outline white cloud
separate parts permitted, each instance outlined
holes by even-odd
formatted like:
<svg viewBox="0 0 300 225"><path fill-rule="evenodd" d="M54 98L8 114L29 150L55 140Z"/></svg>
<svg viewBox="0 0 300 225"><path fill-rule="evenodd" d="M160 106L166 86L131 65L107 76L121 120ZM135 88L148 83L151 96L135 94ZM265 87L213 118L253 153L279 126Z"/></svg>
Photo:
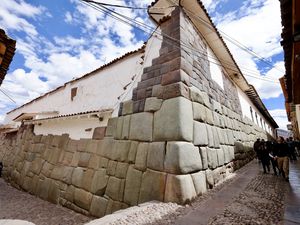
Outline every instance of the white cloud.
<svg viewBox="0 0 300 225"><path fill-rule="evenodd" d="M72 23L73 19L72 15L69 11L65 13L65 17L64 21L69 24Z"/></svg>
<svg viewBox="0 0 300 225"><path fill-rule="evenodd" d="M280 129L288 130L287 129L287 124L289 124L287 117L286 110L284 109L275 109L273 110L269 110L269 111L271 115L277 123Z"/></svg>

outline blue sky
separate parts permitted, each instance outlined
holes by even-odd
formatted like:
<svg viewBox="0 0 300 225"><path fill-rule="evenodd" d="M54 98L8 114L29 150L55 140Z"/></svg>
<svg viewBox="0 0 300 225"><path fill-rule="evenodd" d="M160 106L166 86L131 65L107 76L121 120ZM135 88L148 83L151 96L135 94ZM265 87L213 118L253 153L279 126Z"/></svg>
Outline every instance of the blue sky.
<svg viewBox="0 0 300 225"><path fill-rule="evenodd" d="M1 87L6 92L13 98L16 103L12 102L0 92L0 123L5 118L5 113L76 77L78 77L127 52L139 48L147 39L149 35L124 24L85 5L79 0L0 0L0 27L5 29L9 36L17 40L17 50L9 71ZM242 1L230 0L202 0L219 30L237 41L267 60L267 64L224 39L248 81L254 85L266 106L281 128L286 128L287 121L284 106L284 99L277 79L284 75L283 52L280 44L281 24L279 0L246 0ZM118 8L117 11L127 16L148 24L150 23L146 10L131 10ZM142 7L146 7L153 1L149 0L97 0L101 2ZM261 77L269 81L264 81Z"/></svg>

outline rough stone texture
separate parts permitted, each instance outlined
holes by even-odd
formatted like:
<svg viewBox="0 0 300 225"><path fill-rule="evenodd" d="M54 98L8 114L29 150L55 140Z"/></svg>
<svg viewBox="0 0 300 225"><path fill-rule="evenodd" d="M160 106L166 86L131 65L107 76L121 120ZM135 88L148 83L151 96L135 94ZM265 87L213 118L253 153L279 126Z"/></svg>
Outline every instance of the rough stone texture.
<svg viewBox="0 0 300 225"><path fill-rule="evenodd" d="M106 209L108 201L108 200L102 197L97 196L93 196L93 199L92 199L90 211L91 215L98 217L103 217L105 214Z"/></svg>
<svg viewBox="0 0 300 225"><path fill-rule="evenodd" d="M179 97L171 99L165 100L162 105L161 109L154 113L154 124L153 137L154 141L178 140L179 141L192 141L193 137L193 116L192 105L190 101L182 97Z"/></svg>
<svg viewBox="0 0 300 225"><path fill-rule="evenodd" d="M149 145L149 143L139 143L137 150L135 164L135 168L140 170L145 171L147 167L147 157Z"/></svg>
<svg viewBox="0 0 300 225"><path fill-rule="evenodd" d="M88 192L81 189L77 189L76 187L74 194L74 200L75 204L84 209L89 210L91 204L92 198L93 197L91 193Z"/></svg>
<svg viewBox="0 0 300 225"><path fill-rule="evenodd" d="M169 173L178 174L184 174L194 172L199 170L202 169L202 163L198 148L193 145L193 144L185 142L168 142L167 145L166 155L165 162L165 171Z"/></svg>
<svg viewBox="0 0 300 225"><path fill-rule="evenodd" d="M133 168L131 165L128 169L126 180L125 188L124 193L124 202L130 205L137 205L138 201L142 178L142 172Z"/></svg>
<svg viewBox="0 0 300 225"><path fill-rule="evenodd" d="M207 193L206 176L205 171L201 171L196 173L191 174L195 188L196 192L197 195L201 195L205 193L206 191Z"/></svg>
<svg viewBox="0 0 300 225"><path fill-rule="evenodd" d="M147 98L145 104L145 109L143 109L147 112L153 112L158 111L161 107L163 101L161 100L163 99L159 99L155 97L149 97L151 98Z"/></svg>
<svg viewBox="0 0 300 225"><path fill-rule="evenodd" d="M154 171L154 170L147 169L147 171L143 174L140 192L139 199L139 203L141 203L153 200L164 201L164 197L166 178L166 173Z"/></svg>
<svg viewBox="0 0 300 225"><path fill-rule="evenodd" d="M194 121L194 145L198 145L203 146L208 145L208 138L206 126L204 123L199 123L201 122Z"/></svg>
<svg viewBox="0 0 300 225"><path fill-rule="evenodd" d="M95 171L91 186L91 192L97 195L102 196L104 194L107 184L109 176L106 175L106 170L104 169L97 169L99 170Z"/></svg>
<svg viewBox="0 0 300 225"><path fill-rule="evenodd" d="M152 142L154 143L150 143L147 156L147 168L154 169L152 170L164 171L164 167L165 153L165 143L163 142Z"/></svg>
<svg viewBox="0 0 300 225"><path fill-rule="evenodd" d="M178 202L182 204L190 201L194 198L196 197L196 192L191 175L174 175L168 174L167 179L165 194L165 201L169 202Z"/></svg>
<svg viewBox="0 0 300 225"><path fill-rule="evenodd" d="M146 112L142 113L134 114L131 116L131 123L129 137L131 140L146 141L152 141L152 130L153 118L153 114L151 113Z"/></svg>

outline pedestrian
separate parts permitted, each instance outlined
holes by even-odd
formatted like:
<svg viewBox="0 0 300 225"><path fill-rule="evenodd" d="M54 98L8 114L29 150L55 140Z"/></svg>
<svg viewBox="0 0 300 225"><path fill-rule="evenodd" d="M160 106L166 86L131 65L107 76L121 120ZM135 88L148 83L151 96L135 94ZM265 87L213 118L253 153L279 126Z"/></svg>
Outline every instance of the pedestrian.
<svg viewBox="0 0 300 225"><path fill-rule="evenodd" d="M267 148L266 143L264 139L262 139L260 144L259 149L261 160L264 172L265 173L270 172L270 158L269 153Z"/></svg>
<svg viewBox="0 0 300 225"><path fill-rule="evenodd" d="M285 142L283 137L279 137L278 140L278 142L275 147L276 149L276 153L275 157L277 161L279 170L284 178L287 180L285 181L289 181L289 156L287 143Z"/></svg>
<svg viewBox="0 0 300 225"><path fill-rule="evenodd" d="M0 177L2 177L2 174L3 164L0 160Z"/></svg>
<svg viewBox="0 0 300 225"><path fill-rule="evenodd" d="M277 176L277 170L279 170L278 167L277 160L275 159L275 155L277 155L276 152L275 143L270 141L268 141L266 142L267 150L268 150L270 159L272 166L274 174L275 175Z"/></svg>
<svg viewBox="0 0 300 225"><path fill-rule="evenodd" d="M291 161L293 160L297 160L296 155L295 142L294 142L292 137L291 137L287 139L287 143L289 152L289 157Z"/></svg>
<svg viewBox="0 0 300 225"><path fill-rule="evenodd" d="M256 154L256 157L258 160L259 163L261 159L260 158L260 148L259 150L261 142L259 138L254 142L253 148Z"/></svg>

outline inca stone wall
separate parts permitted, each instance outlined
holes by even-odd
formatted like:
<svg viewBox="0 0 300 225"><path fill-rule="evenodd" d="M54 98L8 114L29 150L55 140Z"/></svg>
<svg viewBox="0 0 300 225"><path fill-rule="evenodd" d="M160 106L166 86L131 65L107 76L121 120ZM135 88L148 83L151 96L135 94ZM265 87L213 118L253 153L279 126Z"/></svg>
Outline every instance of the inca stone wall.
<svg viewBox="0 0 300 225"><path fill-rule="evenodd" d="M165 36L160 51L160 56L153 60L152 66L146 68L137 87L133 92L133 97L131 101L124 102L120 108L119 117L109 119L103 140L70 140L68 135L56 136L35 136L30 127L24 127L15 135L1 137L0 148L0 158L4 163L4 175L13 185L52 202L60 204L80 212L100 217L120 209L151 200L170 201L183 204L212 188L230 173L253 159L252 143L257 137L266 138L266 133L248 119L242 117L236 87L224 73L224 91L211 78L207 56L196 56L185 50L181 42L174 43L170 38ZM161 24L162 32L187 44L194 49L206 51L208 46L178 7L169 18L164 18Z"/></svg>

